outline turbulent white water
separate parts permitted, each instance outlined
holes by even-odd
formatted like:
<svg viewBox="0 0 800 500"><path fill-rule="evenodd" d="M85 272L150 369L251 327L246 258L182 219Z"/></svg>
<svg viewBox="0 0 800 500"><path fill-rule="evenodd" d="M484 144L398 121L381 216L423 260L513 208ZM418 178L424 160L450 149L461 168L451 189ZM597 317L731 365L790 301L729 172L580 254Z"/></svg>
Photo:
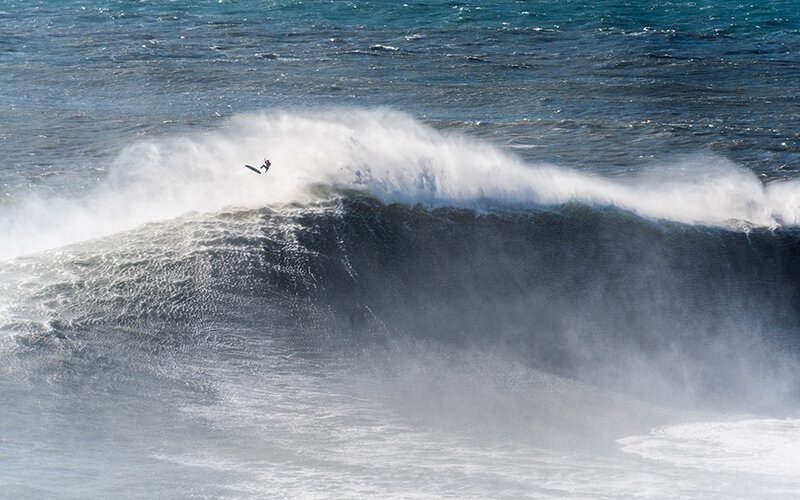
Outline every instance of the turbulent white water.
<svg viewBox="0 0 800 500"><path fill-rule="evenodd" d="M621 438L619 454L612 437L627 430L646 429L649 422L693 418L614 394L527 369L496 358L479 355L445 355L430 349L401 346L388 352L370 352L370 359L357 359L341 378L341 385L313 382L294 369L265 381L237 375L224 389L227 399L222 406L193 408L216 428L237 435L247 421L245 449L203 449L192 452L165 452L155 457L164 462L226 475L235 470L243 479L230 485L233 491L246 495L323 498L337 497L442 498L543 498L560 497L597 498L660 498L718 496L729 498L790 498L800 489L800 472L793 468L796 421L767 421L694 423L654 430L654 434ZM736 467L741 454L751 467ZM286 386L297 389L297 396L287 396ZM669 444L661 444L666 435L672 437ZM747 433L735 428L745 424ZM735 446L718 447L726 441ZM242 461L242 454L255 460Z"/></svg>
<svg viewBox="0 0 800 500"><path fill-rule="evenodd" d="M656 428L650 435L627 437L619 441L624 451L666 464L713 472L734 472L772 477L776 483L786 482L796 487L800 485L800 420L761 420L749 419L745 420L714 422L703 422Z"/></svg>
<svg viewBox="0 0 800 500"><path fill-rule="evenodd" d="M189 211L213 212L229 206L248 207L314 201L316 186L364 189L385 202L478 208L546 206L574 202L597 206L615 206L647 218L738 228L792 226L800 222L800 181L777 182L764 186L753 173L716 158L685 159L624 179L611 179L550 165L528 164L493 146L461 135L442 134L401 113L343 108L322 113L280 113L240 115L219 130L197 135L136 143L120 153L95 191L76 199L31 196L0 213L0 258L8 258L130 229L145 222L170 219ZM257 176L241 166L246 163L259 163L266 153L275 165L267 176Z"/></svg>
<svg viewBox="0 0 800 500"><path fill-rule="evenodd" d="M0 485L10 497L77 496L204 496L246 498L549 498L796 497L800 489L800 427L790 398L794 391L795 357L771 344L774 327L751 292L786 287L783 255L791 256L791 235L774 243L765 233L760 248L739 233L692 231L683 226L662 230L612 214L561 211L559 219L490 220L454 212L415 211L407 206L524 209L574 202L595 207L616 207L650 219L741 229L798 224L798 181L763 185L753 174L714 158L686 159L619 180L548 165L532 165L479 140L439 132L395 111L342 109L328 112L242 115L206 134L137 143L122 151L94 191L76 198L28 198L3 208L0 226L0 391L8 405L0 414ZM770 418L703 408L704 397L719 392L744 408L770 407ZM359 190L382 201L406 204L398 215L368 197L353 206L321 203L339 190ZM760 265L772 252L777 255L754 281L737 281L739 273ZM274 165L266 177L241 167L259 162L266 153ZM675 241L704 253L671 262ZM465 334L485 313L498 315L491 327ZM538 359L575 376L556 375L538 367ZM718 239L733 247L718 266ZM704 269L713 271L723 290L705 281Z"/></svg>

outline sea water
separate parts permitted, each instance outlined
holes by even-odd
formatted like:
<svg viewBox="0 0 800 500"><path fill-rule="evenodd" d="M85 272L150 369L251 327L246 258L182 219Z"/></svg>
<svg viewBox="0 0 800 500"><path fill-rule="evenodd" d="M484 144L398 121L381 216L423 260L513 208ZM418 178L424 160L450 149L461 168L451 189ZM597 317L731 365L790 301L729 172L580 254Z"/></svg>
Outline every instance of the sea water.
<svg viewBox="0 0 800 500"><path fill-rule="evenodd" d="M15 498L295 498L796 497L800 491L800 377L800 131L800 10L793 0L758 3L725 1L391 2L262 1L80 2L0 2L0 497ZM274 165L265 176L244 169L267 157Z"/></svg>

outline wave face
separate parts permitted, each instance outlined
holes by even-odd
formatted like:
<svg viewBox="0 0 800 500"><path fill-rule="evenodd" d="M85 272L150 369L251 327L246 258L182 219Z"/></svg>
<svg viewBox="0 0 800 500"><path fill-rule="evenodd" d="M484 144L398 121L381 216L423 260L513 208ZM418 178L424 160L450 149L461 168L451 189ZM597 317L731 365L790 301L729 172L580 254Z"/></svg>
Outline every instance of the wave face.
<svg viewBox="0 0 800 500"><path fill-rule="evenodd" d="M432 339L499 351L546 371L601 384L655 400L691 394L702 407L711 402L748 402L786 401L797 390L779 383L784 374L784 349L796 354L799 340L796 335L800 297L795 286L800 271L796 264L799 247L796 232L745 234L668 224L654 224L613 209L598 210L572 204L557 209L480 215L468 210L406 208L357 198L344 201L343 214L310 217L304 224L314 229L302 238L313 254L325 256L325 262L310 274L323 277L313 287L324 303L346 313L354 324L366 320L370 332L379 327ZM763 387L789 392L770 395Z"/></svg>
<svg viewBox="0 0 800 500"><path fill-rule="evenodd" d="M760 451L741 441L741 426L764 433L797 431L768 419L681 427L685 421L741 415L788 416L800 399L798 258L800 243L795 230L745 232L644 219L622 209L578 204L486 211L454 207L430 208L385 202L360 190L346 190L308 204L190 214L101 238L7 261L2 264L2 376L4 448L15 459L4 479L15 494L34 496L55 491L89 495L129 488L136 495L152 491L125 470L149 470L169 494L266 495L282 493L357 496L372 487L397 495L443 495L457 487L472 495L495 491L499 482L512 497L545 485L559 494L626 495L646 484L659 485L679 467L687 489L722 492L796 491L800 478L784 468L773 473L752 462L747 485L735 480L741 469L692 455L696 439L735 440L738 451L756 457ZM58 473L63 462L93 482L65 480ZM35 448L41 442L55 444L45 459ZM485 480L469 479L469 471L479 470ZM565 454L581 459L565 467ZM98 479L117 470L116 480Z"/></svg>

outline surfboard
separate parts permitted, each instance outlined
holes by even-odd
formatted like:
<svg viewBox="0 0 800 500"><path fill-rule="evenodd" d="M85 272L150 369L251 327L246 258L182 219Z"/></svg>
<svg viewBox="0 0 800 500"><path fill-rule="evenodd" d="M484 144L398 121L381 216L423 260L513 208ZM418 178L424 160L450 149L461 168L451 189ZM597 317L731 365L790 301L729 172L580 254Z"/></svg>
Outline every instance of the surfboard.
<svg viewBox="0 0 800 500"><path fill-rule="evenodd" d="M251 170L260 175L261 173L262 172L258 169L250 165L245 164L244 166Z"/></svg>

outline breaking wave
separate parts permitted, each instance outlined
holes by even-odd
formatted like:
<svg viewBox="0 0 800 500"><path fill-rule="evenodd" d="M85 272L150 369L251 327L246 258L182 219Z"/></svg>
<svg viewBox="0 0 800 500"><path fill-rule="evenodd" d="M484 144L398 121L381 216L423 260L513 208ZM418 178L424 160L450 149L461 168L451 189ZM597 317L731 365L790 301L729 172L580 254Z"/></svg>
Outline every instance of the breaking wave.
<svg viewBox="0 0 800 500"><path fill-rule="evenodd" d="M171 219L190 211L215 212L227 207L258 207L297 203L311 203L335 196L340 189L359 189L386 203L487 210L550 207L572 202L594 207L616 207L645 218L744 230L796 225L800 219L800 181L775 182L765 186L753 173L718 158L701 157L681 160L626 178L607 178L545 164L527 164L515 156L489 144L460 135L441 133L403 114L387 110L341 109L320 112L238 115L220 129L202 134L139 142L124 150L108 168L107 178L91 193L78 199L32 196L0 213L1 259L17 256L130 229L142 223ZM258 178L241 165L260 161L266 152L275 164L267 177Z"/></svg>
<svg viewBox="0 0 800 500"><path fill-rule="evenodd" d="M34 199L6 209L0 223L0 389L9 410L0 415L10 437L3 445L17 461L17 493L43 495L36 485L62 484L64 462L80 472L67 485L78 495L89 490L82 478L149 467L165 481L180 477L181 493L275 496L290 491L302 496L319 483L334 496L361 496L381 476L378 489L408 496L424 476L445 496L477 474L491 482L513 480L509 495L522 496L543 487L585 496L629 496L642 488L630 479L632 468L648 483L690 469L685 488L733 491L797 491L797 475L774 467L787 449L773 444L797 437L796 413L800 399L800 241L795 226L794 181L763 186L752 174L718 160L694 169L695 159L625 179L606 179L551 166L527 164L483 142L441 133L393 112L345 110L339 112L240 116L209 135L137 143L121 153L96 191L79 199ZM266 151L274 164L267 176L255 175L240 164L258 162ZM768 450L744 435L775 436ZM739 462L720 457L719 445L745 457ZM738 473L762 474L754 483L729 478ZM462 491L481 497L484 482ZM130 488L145 495L149 486L137 481ZM59 444L43 457L40 442ZM285 474L288 462L296 465L299 478Z"/></svg>

